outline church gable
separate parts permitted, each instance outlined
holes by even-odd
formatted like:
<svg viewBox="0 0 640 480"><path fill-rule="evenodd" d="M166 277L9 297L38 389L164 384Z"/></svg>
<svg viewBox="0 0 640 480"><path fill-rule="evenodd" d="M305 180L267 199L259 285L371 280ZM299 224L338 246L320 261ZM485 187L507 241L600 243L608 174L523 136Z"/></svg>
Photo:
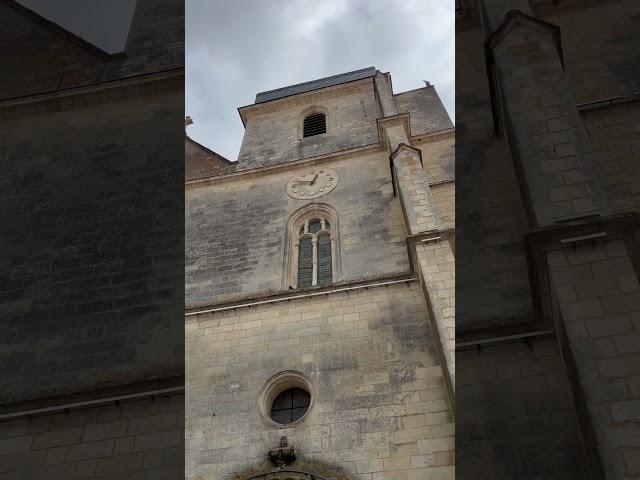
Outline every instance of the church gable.
<svg viewBox="0 0 640 480"><path fill-rule="evenodd" d="M122 54L110 55L68 31L21 6L9 1L0 1L0 15L6 19L0 34L0 45L4 46L1 67L3 75L0 79L0 89L3 93L3 98L11 98L98 84L105 82L183 68L184 62L183 36L184 32L184 3L177 0L154 2L138 0L133 16L125 50ZM170 28L159 19L171 18L174 23ZM19 49L9 47L17 44L21 45Z"/></svg>
<svg viewBox="0 0 640 480"><path fill-rule="evenodd" d="M438 131L453 128L453 124L433 86L429 86L393 95L398 108L399 113L406 113L410 114L412 135L419 135Z"/></svg>
<svg viewBox="0 0 640 480"><path fill-rule="evenodd" d="M20 49L10 48L3 48L2 70L4 74L0 78L0 88L5 99L24 95L52 91L79 81L81 77L86 76L100 67L106 58L96 47L92 50L88 43L83 46L62 34L62 29L55 31L47 20L32 13L24 7L11 6L3 1L0 5L0 15L7 19L0 33L0 44L8 46L9 42L20 45Z"/></svg>

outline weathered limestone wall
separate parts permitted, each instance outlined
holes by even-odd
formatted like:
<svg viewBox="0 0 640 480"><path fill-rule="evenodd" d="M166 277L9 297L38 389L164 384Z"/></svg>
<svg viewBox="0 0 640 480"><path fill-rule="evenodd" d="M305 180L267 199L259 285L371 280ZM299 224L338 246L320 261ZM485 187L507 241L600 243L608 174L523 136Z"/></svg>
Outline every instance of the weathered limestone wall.
<svg viewBox="0 0 640 480"><path fill-rule="evenodd" d="M178 76L171 82L158 84L145 95L125 99L123 91L112 92L109 98L98 93L75 100L89 105L75 108L64 99L51 101L49 113L28 115L29 107L14 110L12 118L1 122L0 135L4 173L0 195L3 206L0 223L13 226L2 231L3 256L0 260L0 314L3 338L2 355L5 361L0 379L0 402L15 402L35 397L65 394L183 374L182 324L184 276L180 266L184 216L180 199L183 191L183 139L183 79Z"/></svg>
<svg viewBox="0 0 640 480"><path fill-rule="evenodd" d="M227 160L218 154L209 150L187 137L185 140L185 149L184 153L185 161L185 180L190 181L234 172L236 164Z"/></svg>
<svg viewBox="0 0 640 480"><path fill-rule="evenodd" d="M640 91L640 65L637 59L638 46L640 42L640 3L633 1L603 0L596 2L584 2L573 0L556 4L544 0L536 0L536 12L542 19L560 27L562 34L562 44L568 77L577 104L614 96L625 95Z"/></svg>
<svg viewBox="0 0 640 480"><path fill-rule="evenodd" d="M464 54L475 50L475 59L485 59L481 48L485 37L476 29L458 31L456 60L460 67L456 130L467 143L457 145L458 233L459 341L470 336L471 328L478 328L477 336L498 337L519 332L514 327L521 323L520 333L540 328L553 329L554 358L543 363L537 346L542 340L528 340L521 350L511 350L507 343L493 347L481 345L458 354L458 432L465 456L458 458L457 473L471 478L481 468L496 478L593 478L587 470L592 467L594 478L630 479L638 475L637 448L633 427L638 392L632 380L637 376L634 313L638 307L639 287L633 263L637 244L633 216L605 220L602 216L636 210L636 169L632 164L638 139L634 121L637 101L609 105L575 105L626 95L638 90L637 60L633 46L638 44L638 2L549 2L541 0L530 3L519 0L486 0L490 35L506 17L508 26L502 37L494 37L497 95L503 101L506 136L497 138L491 124L485 67ZM493 262L494 251L486 251L484 265L475 257L476 272L467 265L478 239L508 237L512 247L496 245L495 252L512 262ZM468 315L478 303L472 301L493 276L501 282L492 286L503 294L478 312L486 318L468 322ZM560 26L564 67L555 44L555 28L508 11L517 7ZM524 364L517 370L508 365L515 357L524 362L539 362L539 372L546 374L545 383L532 377L523 382ZM555 217L597 213L601 220L583 225L552 225ZM547 223L549 230L529 236L532 258L527 266L521 237L529 228ZM474 210L476 192L486 188L493 196L486 211ZM595 233L603 236L593 243L560 244L563 238ZM536 274L545 296L529 287L526 271ZM536 311L525 301L533 293L540 302ZM486 399L487 408L478 407L478 399ZM504 397L513 397L513 404L505 403ZM534 317L536 324L521 325ZM518 308L505 311L510 302Z"/></svg>
<svg viewBox="0 0 640 480"><path fill-rule="evenodd" d="M423 240L415 246L416 264L416 270L422 281L429 308L431 322L433 331L437 332L439 341L439 351L441 351L441 361L446 363L449 379L447 387L450 391L450 403L453 411L455 404L454 394L455 388L455 261L452 249L452 242L447 238L440 238L436 238L427 242Z"/></svg>
<svg viewBox="0 0 640 480"><path fill-rule="evenodd" d="M541 1L536 10L543 19L559 26L562 32L562 43L568 76L576 102L581 104L636 94L640 90L640 66L636 54L640 44L640 4L636 2L619 2L611 0L578 7L570 4L554 6ZM613 212L619 213L639 209L640 174L637 161L640 154L640 104L636 95L636 101L610 106L604 103L589 106L581 111L582 121L587 129L590 144L596 158L596 165Z"/></svg>
<svg viewBox="0 0 640 480"><path fill-rule="evenodd" d="M309 165L305 164L272 171L259 175L229 177L214 184L195 184L188 186L186 193L186 297L188 306L217 303L239 297L256 296L287 289L283 284L283 277L287 220L296 210L311 202L289 198L286 192L286 184L291 177L307 170ZM342 271L338 280L345 281L407 273L409 268L406 238L407 234L399 201L393 195L388 157L381 153L372 153L319 164L333 169L339 174L339 183L334 190L312 202L329 204L337 209Z"/></svg>
<svg viewBox="0 0 640 480"><path fill-rule="evenodd" d="M449 134L415 141L424 147L424 170L415 147L406 147L394 160L398 191L394 197L389 155L381 145L335 158L278 166L318 155L379 143L376 119L381 117L379 100L388 116L399 113L384 75L378 73L376 91L370 79L241 109L246 118L246 131L239 159L239 171L274 165L267 171L243 172L187 186L187 307L213 305L243 298L265 301L277 293L299 295L305 291L289 291L284 268L287 221L301 206L322 202L337 210L337 238L341 269L334 273L334 283L377 280L411 272L409 250L416 250L413 267L423 268L415 273L429 282L430 304L425 303L425 288L417 279L375 287L187 316L187 477L200 480L222 480L274 471L266 456L284 435L296 450L298 459L290 468L318 473L341 471L358 480L418 480L453 479L453 411L441 362L453 373L453 255L446 239L417 250L406 241L409 234L453 225L453 137ZM314 403L302 422L281 429L262 418L258 408L259 391L271 376L286 370L298 370L311 378ZM340 181L333 191L315 200L295 200L286 195L286 181L312 167L336 169ZM444 111L432 88L424 88L400 97L403 108L411 108L419 132L448 129L452 123L439 121ZM301 123L305 113L319 106L327 115L328 133L299 141L302 135ZM395 117L384 127L392 142L410 144L401 124L406 117ZM433 196L428 184L435 176ZM446 221L441 223L439 207Z"/></svg>
<svg viewBox="0 0 640 480"><path fill-rule="evenodd" d="M475 347L457 352L457 393L456 435L458 455L456 469L457 478L473 480L491 479L508 480L516 478L575 479L588 478L579 438L578 425L564 368L555 339L550 337Z"/></svg>
<svg viewBox="0 0 640 480"><path fill-rule="evenodd" d="M398 195L402 203L408 230L412 236L427 231L435 230L441 226L439 215L435 207L435 201L429 185L429 180L424 169L421 165L416 152L404 149L393 159L393 163L399 189Z"/></svg>
<svg viewBox="0 0 640 480"><path fill-rule="evenodd" d="M527 221L513 163L505 146L494 132L483 48L484 38L479 28L456 33L456 65L459 72L456 83L456 224L457 287L460 292L456 319L459 335L468 331L499 327L509 328L533 321L533 306L529 284L523 236L527 228Z"/></svg>
<svg viewBox="0 0 640 480"><path fill-rule="evenodd" d="M443 227L452 228L455 226L455 185L452 181L445 183L433 185L432 184L431 189L434 199L436 208L439 214Z"/></svg>
<svg viewBox="0 0 640 480"><path fill-rule="evenodd" d="M248 116L246 129L238 159L238 170L284 163L318 155L331 153L371 144L379 143L376 121L381 115L371 79L366 79L315 92L291 97L256 106L256 111ZM303 138L302 122L310 108L318 107L326 115L327 133L310 137Z"/></svg>
<svg viewBox="0 0 640 480"><path fill-rule="evenodd" d="M334 466L361 480L388 478L410 480L453 479L453 427L440 368L433 353L433 343L421 289L416 282L399 284L202 315L187 317L187 479L224 480L249 469L259 473L274 468L265 463L268 450L277 446L280 436L286 436L302 461ZM273 374L289 369L298 370L311 379L315 393L314 404L305 418L292 428L274 428L265 423L257 409L258 391Z"/></svg>
<svg viewBox="0 0 640 480"><path fill-rule="evenodd" d="M616 213L621 213L640 210L640 101L636 101L602 108L596 108L582 112L582 118L587 129L596 159L598 172L603 179L604 187L609 199L612 210Z"/></svg>
<svg viewBox="0 0 640 480"><path fill-rule="evenodd" d="M479 27L456 32L456 225L456 341L496 337L541 328L535 317L523 236L528 230L527 219L513 161L503 139L495 136L483 48L485 38ZM456 352L456 427L458 451L456 470L459 478L480 479L585 478L586 466L568 382L554 337L471 347Z"/></svg>
<svg viewBox="0 0 640 480"><path fill-rule="evenodd" d="M184 461L184 395L125 401L122 396L165 385L180 386L184 367L183 315L184 311L183 231L184 145L184 2L180 0L138 0L124 55L108 59L77 44L40 21L9 6L17 2L0 3L0 44L10 46L0 60L0 159L3 171L0 181L0 338L0 414L14 416L0 420L0 479L183 479ZM120 403L81 409L71 404L112 395L121 397ZM32 413L37 408L47 408L48 414Z"/></svg>
<svg viewBox="0 0 640 480"><path fill-rule="evenodd" d="M430 183L431 192L434 198L436 210L437 210L443 227L452 228L455 226L455 142L453 134L451 136L433 141L418 140L413 142L413 146L419 149L421 153L425 171Z"/></svg>
<svg viewBox="0 0 640 480"><path fill-rule="evenodd" d="M430 182L439 182L447 180L454 180L455 174L455 142L454 135L452 132L450 135L436 140L417 140L412 143L413 146L421 151L422 158L425 170Z"/></svg>
<svg viewBox="0 0 640 480"><path fill-rule="evenodd" d="M548 226L568 218L607 212L608 203L595 167L595 160L585 128L582 124L568 77L562 63L563 56L558 48L557 29L534 18L513 12L507 14L501 27L491 33L489 40L494 62L492 69L501 108L498 116L505 129L505 140L517 169L522 193L526 196L525 204L531 226Z"/></svg>
<svg viewBox="0 0 640 480"><path fill-rule="evenodd" d="M140 480L160 478L170 480L184 479L184 395L172 395L158 398L123 402L115 404L0 422L0 478L7 479L27 478L36 480L69 479L104 479L123 478Z"/></svg>
<svg viewBox="0 0 640 480"><path fill-rule="evenodd" d="M640 332L640 286L623 239L614 238L593 245L585 244L550 252L547 255L552 282L557 290L559 304L573 361L578 371L598 450L604 464L605 478L624 479L636 478L640 471L637 423L640 418Z"/></svg>
<svg viewBox="0 0 640 480"><path fill-rule="evenodd" d="M430 86L393 95L393 99L397 107L398 113L409 113L411 117L411 132L412 136L453 128L453 124L440 99L434 87Z"/></svg>
<svg viewBox="0 0 640 480"><path fill-rule="evenodd" d="M431 187L432 179L432 166L439 166L441 170L451 170L449 151L452 137L448 134L441 135L442 140L437 148L433 148L429 160L431 164L426 165L421 150L412 146L410 133L397 115L398 110L395 100L391 106L385 106L385 101L392 98L391 86L386 76L378 74L375 79L377 92L382 101L385 117L393 117L381 122L386 144L394 170L398 193L410 238L410 248L413 265L412 269L418 277L428 309L428 316L434 341L434 352L442 369L451 413L455 412L455 344L454 261L450 235L445 232ZM434 113L435 118L439 114L448 118L438 99L439 108ZM428 111L421 111L422 115L428 115Z"/></svg>
<svg viewBox="0 0 640 480"><path fill-rule="evenodd" d="M6 50L0 63L3 74L0 78L0 96L4 99L73 88L126 78L183 68L184 64L184 2L175 0L137 1L126 45L126 55L119 58L106 59L68 40L64 36L27 15L5 4L0 5L0 15L3 27L0 31L0 44L20 46Z"/></svg>

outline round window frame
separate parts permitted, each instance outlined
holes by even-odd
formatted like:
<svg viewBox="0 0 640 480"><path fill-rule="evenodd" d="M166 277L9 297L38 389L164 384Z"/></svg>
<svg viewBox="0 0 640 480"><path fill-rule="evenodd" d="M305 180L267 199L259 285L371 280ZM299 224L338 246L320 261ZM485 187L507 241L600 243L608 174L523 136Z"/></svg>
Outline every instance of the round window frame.
<svg viewBox="0 0 640 480"><path fill-rule="evenodd" d="M309 378L301 372L293 370L287 370L278 373L269 378L260 390L258 397L258 411L265 422L272 427L281 429L290 428L296 425L304 420L314 406L315 394L312 384ZM308 392L310 397L309 405L305 413L298 419L290 423L282 424L275 421L271 418L271 410L273 403L281 393L292 388L299 388Z"/></svg>

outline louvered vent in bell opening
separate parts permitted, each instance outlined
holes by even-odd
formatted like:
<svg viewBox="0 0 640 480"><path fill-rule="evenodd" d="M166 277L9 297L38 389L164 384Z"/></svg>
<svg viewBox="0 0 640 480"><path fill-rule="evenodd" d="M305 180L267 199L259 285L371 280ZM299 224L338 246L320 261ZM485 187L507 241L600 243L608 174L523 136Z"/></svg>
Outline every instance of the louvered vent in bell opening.
<svg viewBox="0 0 640 480"><path fill-rule="evenodd" d="M304 119L303 132L303 137L307 137L316 135L326 133L326 122L325 115L321 113L316 113L308 116Z"/></svg>

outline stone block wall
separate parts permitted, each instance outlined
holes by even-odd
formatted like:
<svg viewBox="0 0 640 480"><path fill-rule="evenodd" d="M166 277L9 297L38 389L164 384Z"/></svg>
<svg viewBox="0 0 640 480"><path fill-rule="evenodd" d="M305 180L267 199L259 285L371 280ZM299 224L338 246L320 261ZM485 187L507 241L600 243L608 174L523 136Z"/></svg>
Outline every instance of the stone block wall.
<svg viewBox="0 0 640 480"><path fill-rule="evenodd" d="M377 287L187 317L187 479L226 480L241 472L264 473L273 469L266 457L268 450L277 446L280 437L285 435L296 450L298 459L292 468L314 465L339 468L358 480L402 479L407 480L453 479L453 427L441 370L433 353L433 343L422 292L418 283L414 281ZM293 427L277 428L265 422L258 410L258 392L271 376L285 370L298 370L310 378L314 391L314 402L306 417Z"/></svg>
<svg viewBox="0 0 640 480"><path fill-rule="evenodd" d="M415 250L418 273L422 280L428 301L432 330L438 334L441 356L441 364L445 365L449 378L448 388L451 392L450 400L452 407L455 402L453 393L455 388L455 261L450 242L448 239L439 238L428 242L422 241L415 246Z"/></svg>
<svg viewBox="0 0 640 480"><path fill-rule="evenodd" d="M548 337L488 345L459 351L456 356L457 364L456 392L457 398L456 424L457 452L456 476L463 479L478 480L489 478L503 480L518 478L573 479L589 479L580 439L577 420L572 401L568 382L555 338Z"/></svg>
<svg viewBox="0 0 640 480"><path fill-rule="evenodd" d="M430 186L434 199L435 207L438 212L443 227L452 228L455 226L455 184L452 182L447 182Z"/></svg>
<svg viewBox="0 0 640 480"><path fill-rule="evenodd" d="M453 228L455 224L455 140L452 134L451 136L433 141L425 140L417 140L412 142L412 145L419 149L421 152L425 172L430 184L430 188L435 202L435 207L439 215L443 227Z"/></svg>
<svg viewBox="0 0 640 480"><path fill-rule="evenodd" d="M441 182L447 180L454 180L455 176L455 142L453 134L437 140L419 139L412 142L413 147L420 149L426 174L430 182Z"/></svg>
<svg viewBox="0 0 640 480"><path fill-rule="evenodd" d="M534 320L533 305L527 272L523 235L527 230L527 219L513 161L504 143L495 137L483 48L484 39L480 30L472 29L456 33L456 67L458 72L456 84L456 160L455 164L456 182L456 286L459 298L456 320L458 338L473 331L502 327L510 329Z"/></svg>
<svg viewBox="0 0 640 480"><path fill-rule="evenodd" d="M123 97L119 101L101 102L99 93L83 99L90 105L74 108L64 100L53 100L50 113L14 116L1 122L0 145L5 172L0 181L1 223L12 228L2 229L3 256L0 260L0 312L3 339L0 402L10 402L180 375L184 366L182 332L184 277L182 263L184 212L182 203L183 187L183 108L182 77L127 99L122 91L112 93Z"/></svg>
<svg viewBox="0 0 640 480"><path fill-rule="evenodd" d="M430 86L396 94L393 97L399 113L409 113L411 117L411 132L412 136L424 134L446 129L453 128L453 124L440 99L434 87Z"/></svg>
<svg viewBox="0 0 640 480"><path fill-rule="evenodd" d="M14 45L19 47L7 49L0 63L4 74L0 79L0 90L3 99L68 89L136 76L184 68L184 2L177 0L138 0L136 5L126 45L126 55L108 60L68 40L64 36L50 28L44 23L10 6L8 2L0 5L0 12L3 27L0 32L0 42L4 45Z"/></svg>
<svg viewBox="0 0 640 480"><path fill-rule="evenodd" d="M184 478L184 396L159 397L84 408L71 404L105 397L109 391L124 397L150 385L181 384L184 367L184 271L183 266L184 190L184 2L176 0L137 1L124 55L107 58L69 38L64 33L7 2L0 3L0 44L11 45L0 60L2 100L0 107L0 158L4 172L0 181L0 242L2 253L0 260L0 412L13 417L0 420L0 479L109 479Z"/></svg>
<svg viewBox="0 0 640 480"><path fill-rule="evenodd" d="M538 243L532 236L529 253L523 248L522 235L566 209L567 215L625 213L636 210L635 129L637 80L638 2L525 1L484 1L492 28L497 28L511 8L520 8L560 27L564 65L560 67L557 46L550 41L556 29L539 24L537 29L523 16L494 49L502 97L512 113L503 117L507 132L494 130L482 45L486 38L479 26L460 25L456 36L457 88L456 144L458 305L458 343L472 336L490 338L547 329L552 332L547 339L537 334L527 340L495 340L495 346L477 345L457 352L457 409L458 449L457 474L466 478L593 478L586 469L602 460L605 478L633 478L637 473L634 416L636 361L632 338L637 333L633 321L639 295L632 250L622 254L623 241L611 238L558 251L541 261L527 259ZM528 272L535 272L552 281L552 295L557 295L559 311L552 311L556 329L534 306L541 295L529 285ZM535 211L537 199L548 198L558 204L555 212ZM583 227L582 233L598 232L597 222ZM486 295L488 286L499 296ZM556 237L554 248L559 248L561 236Z"/></svg>
<svg viewBox="0 0 640 480"><path fill-rule="evenodd" d="M189 138L185 136L185 149L184 153L185 163L185 180L190 181L197 180L228 173L235 171L236 163L229 161L220 155L210 150Z"/></svg>
<svg viewBox="0 0 640 480"><path fill-rule="evenodd" d="M640 97L638 101L590 109L582 112L582 118L590 138L590 142L595 154L598 172L603 179L604 187L610 201L612 211L616 213L622 213L630 211L638 211L640 207Z"/></svg>
<svg viewBox="0 0 640 480"><path fill-rule="evenodd" d="M323 154L327 154L378 143L376 119L382 117L371 79L366 79L315 92L286 98L253 107L257 110L247 116L246 129L238 159L238 169L241 170L283 163ZM303 138L302 123L306 113L314 106L320 108L326 115L327 133Z"/></svg>
<svg viewBox="0 0 640 480"><path fill-rule="evenodd" d="M221 178L210 184L195 184L188 187L186 193L186 271L187 305L192 306L222 302L243 297L258 296L288 289L283 283L287 219L297 210L310 202L290 198L285 191L289 179L310 167L293 165L261 174ZM337 210L342 272L338 280L348 281L407 273L409 268L405 223L398 198L393 195L388 157L381 153L370 153L318 164L334 169L339 174L339 183L334 190L313 202L330 204Z"/></svg>
<svg viewBox="0 0 640 480"><path fill-rule="evenodd" d="M150 399L145 399L51 414L39 415L0 422L0 478L4 480L23 478L38 480L65 479L69 480L126 478L130 480L157 479L177 480L184 478L184 395L172 395Z"/></svg>
<svg viewBox="0 0 640 480"><path fill-rule="evenodd" d="M427 231L435 230L441 226L439 215L435 207L435 201L429 185L429 180L419 160L417 152L402 148L393 159L393 165L399 188L398 196L401 200L408 230L412 236Z"/></svg>
<svg viewBox="0 0 640 480"><path fill-rule="evenodd" d="M553 3L545 0L536 0L534 4L538 15L543 19L560 27L562 34L562 44L567 73L575 99L578 104L614 96L631 94L640 91L640 66L637 60L637 46L640 39L640 4L633 1L604 0L596 2L584 2L574 1Z"/></svg>
<svg viewBox="0 0 640 480"><path fill-rule="evenodd" d="M604 467L606 478L617 479L634 479L640 472L640 466L636 460L640 454L636 424L640 419L640 286L623 238L612 238L593 245L585 244L548 253L551 278L557 289L559 304L566 329L566 338L580 376L580 384L595 433L596 442Z"/></svg>

